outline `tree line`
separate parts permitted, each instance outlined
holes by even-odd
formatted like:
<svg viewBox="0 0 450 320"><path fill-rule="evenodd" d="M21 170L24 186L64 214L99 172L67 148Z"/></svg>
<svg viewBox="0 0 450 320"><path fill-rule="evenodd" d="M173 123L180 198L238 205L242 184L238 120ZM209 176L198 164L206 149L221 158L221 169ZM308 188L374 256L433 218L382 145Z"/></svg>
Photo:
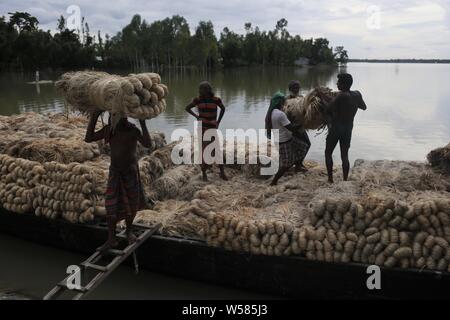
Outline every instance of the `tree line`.
<svg viewBox="0 0 450 320"><path fill-rule="evenodd" d="M278 20L273 30L263 31L249 23L245 23L245 34L238 34L225 27L217 38L212 21L200 21L192 34L188 23L184 17L177 15L149 23L138 15L133 16L129 24L112 37L106 34L104 38L99 30L96 35L91 34L89 24L82 18L81 30L69 30L63 15L57 22L57 31L53 33L39 29L39 20L25 12L9 13L9 19L0 16L0 69L15 69L30 70L50 68L54 69L97 68L151 68L156 71L165 68L183 68L187 66L208 69L226 67L260 65L275 66L292 66L301 58L302 62L310 65L344 63L348 60L347 52L341 45L333 49L326 38L304 39L297 35L292 35L287 31L288 21L284 19Z"/></svg>

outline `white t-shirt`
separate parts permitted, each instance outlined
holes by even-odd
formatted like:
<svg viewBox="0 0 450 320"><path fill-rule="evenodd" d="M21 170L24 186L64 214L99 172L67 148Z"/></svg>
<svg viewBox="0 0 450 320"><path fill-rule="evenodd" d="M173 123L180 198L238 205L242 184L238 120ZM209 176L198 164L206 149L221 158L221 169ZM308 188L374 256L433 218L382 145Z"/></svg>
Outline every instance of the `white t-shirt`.
<svg viewBox="0 0 450 320"><path fill-rule="evenodd" d="M272 112L272 116L271 118L272 124L272 128L273 130L278 129L279 131L279 143L287 142L288 141L292 139L292 132L285 128L285 126L290 124L291 123L284 112L278 109L274 109Z"/></svg>

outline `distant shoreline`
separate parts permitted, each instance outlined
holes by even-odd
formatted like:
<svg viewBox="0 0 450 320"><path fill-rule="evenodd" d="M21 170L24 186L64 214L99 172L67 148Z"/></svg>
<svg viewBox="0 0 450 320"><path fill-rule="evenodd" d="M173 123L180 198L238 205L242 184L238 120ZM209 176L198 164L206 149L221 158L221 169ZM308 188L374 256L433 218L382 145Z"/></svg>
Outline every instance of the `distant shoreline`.
<svg viewBox="0 0 450 320"><path fill-rule="evenodd" d="M450 59L349 59L348 62L356 62L377 63L426 63L445 64L450 64Z"/></svg>

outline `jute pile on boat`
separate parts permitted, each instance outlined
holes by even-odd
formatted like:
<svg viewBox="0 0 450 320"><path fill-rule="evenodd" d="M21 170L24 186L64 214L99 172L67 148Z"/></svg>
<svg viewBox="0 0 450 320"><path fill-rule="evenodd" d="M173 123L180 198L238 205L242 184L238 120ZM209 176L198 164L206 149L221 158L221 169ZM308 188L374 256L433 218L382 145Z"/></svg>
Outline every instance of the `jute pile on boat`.
<svg viewBox="0 0 450 320"><path fill-rule="evenodd" d="M107 154L107 149L102 142L90 144L85 143L84 139L87 123L87 118L82 116L54 114L46 116L33 113L28 113L20 115L7 117L0 117L0 130L2 134L0 141L0 203L7 210L18 213L32 213L52 219L63 218L73 223L84 223L105 216L104 197L110 160ZM165 145L164 135L160 133L150 133L155 149ZM139 155L146 155L150 152L141 148Z"/></svg>
<svg viewBox="0 0 450 320"><path fill-rule="evenodd" d="M18 115L0 117L0 132L3 136L0 140L0 153L4 153L14 157L18 157L40 162L55 161L62 163L80 162L80 163L97 158L101 154L109 154L109 145L105 145L104 141L99 141L96 143L88 143L84 142L88 120L86 116L71 114L67 115L59 114L44 115L31 112ZM138 144L137 152L139 157L146 155L166 144L165 137L161 132L150 132L152 144L151 148L147 149ZM98 122L97 131L101 128L101 121Z"/></svg>
<svg viewBox="0 0 450 320"><path fill-rule="evenodd" d="M121 113L133 118L140 119L150 119L157 116L166 109L166 98L168 94L168 90L167 86L161 83L161 77L155 73L147 73L133 74L123 77L102 72L82 71L84 72L71 72L63 74L61 79L54 84L58 90L72 106L83 112L98 109L114 113Z"/></svg>
<svg viewBox="0 0 450 320"><path fill-rule="evenodd" d="M309 172L305 174L288 173L277 187L269 187L257 177L246 177L235 165L227 168L230 181L221 181L214 172L210 183L203 182L199 171L190 166L177 166L167 169L156 181L170 177L169 185L160 195L165 200L153 209L138 213L137 221L150 224L158 217L164 217L163 234L205 239L209 245L235 251L269 255L300 255L312 259L331 262L349 262L372 263L387 267L424 268L449 271L450 253L449 249L450 233L450 199L446 184L437 182L442 177L424 164L393 161L359 161L355 163L351 181L328 186L324 167L308 162Z"/></svg>
<svg viewBox="0 0 450 320"><path fill-rule="evenodd" d="M211 245L231 250L268 255L302 255L309 259L332 262L360 262L389 267L422 268L450 271L450 200L448 192L431 190L419 192L394 192L388 188L380 187L364 190L364 181L356 180L331 187L315 189L316 196L303 211L304 221L295 223L290 219L250 217L244 219L241 213L233 213L210 210L195 210L199 215L204 217L208 223L205 233L207 242ZM198 203L200 209L203 203Z"/></svg>
<svg viewBox="0 0 450 320"><path fill-rule="evenodd" d="M106 180L105 173L92 167L77 163L67 165L55 162L49 162L41 163L24 159L11 157L0 153L0 200L4 208L10 211L20 213L28 213L33 211L38 216L44 216L51 219L62 217L71 222L86 222L94 220L94 215L103 216L105 212L102 204L95 201L103 196L104 188L101 183Z"/></svg>
<svg viewBox="0 0 450 320"><path fill-rule="evenodd" d="M427 158L430 163L433 167L437 167L442 169L445 173L450 173L450 142L447 146L433 150L427 155Z"/></svg>
<svg viewBox="0 0 450 320"><path fill-rule="evenodd" d="M304 97L291 98L286 100L285 109L284 109L290 121L301 126L305 129L310 129L315 130L323 128L327 125L327 118L325 112L325 105L329 103L336 96L337 92L333 92L331 89L324 87L319 87L314 89Z"/></svg>

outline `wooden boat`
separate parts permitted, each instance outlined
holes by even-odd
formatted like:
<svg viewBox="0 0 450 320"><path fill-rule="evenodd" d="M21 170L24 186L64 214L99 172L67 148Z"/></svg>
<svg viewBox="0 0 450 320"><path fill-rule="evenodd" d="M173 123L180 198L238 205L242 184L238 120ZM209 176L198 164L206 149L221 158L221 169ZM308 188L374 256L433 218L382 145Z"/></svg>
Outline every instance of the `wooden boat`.
<svg viewBox="0 0 450 320"><path fill-rule="evenodd" d="M407 298L440 299L450 298L450 273L426 270L381 268L381 290L368 290L366 283L368 278L367 265L352 263L331 263L307 260L306 258L292 256L282 257L255 255L232 252L217 248L208 247L203 241L160 236L153 236L140 247L138 254L140 266L152 271L189 279L260 292L290 298L322 298L333 299L340 298L363 299L402 299ZM69 223L63 220L50 220L29 214L15 214L0 208L0 231L41 244L65 249L85 254L91 254L99 244L103 242L107 234L106 226L98 223L90 225Z"/></svg>

